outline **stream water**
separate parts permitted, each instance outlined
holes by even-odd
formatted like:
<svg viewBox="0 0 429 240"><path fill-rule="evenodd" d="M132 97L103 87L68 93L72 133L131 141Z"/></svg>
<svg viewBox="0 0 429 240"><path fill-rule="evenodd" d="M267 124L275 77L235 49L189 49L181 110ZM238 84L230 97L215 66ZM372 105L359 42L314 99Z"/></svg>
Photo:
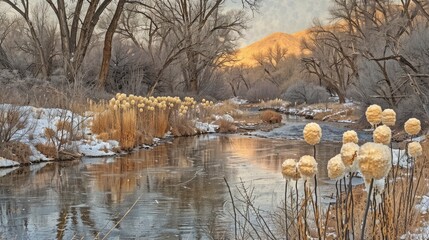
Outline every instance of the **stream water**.
<svg viewBox="0 0 429 240"><path fill-rule="evenodd" d="M281 174L281 162L287 158L294 158L313 153L313 148L299 140L275 139L236 135L205 135L193 137L176 138L153 149L137 151L129 155L115 158L85 158L80 161L38 164L27 167L12 169L0 179L0 239L87 239L102 238L108 234L107 239L215 239L231 237L233 230L230 199L228 189L224 181L224 176L228 181L234 195L238 195L237 188L242 182L247 186L254 187L255 204L261 208L270 211L275 210L283 199L284 193L284 181ZM319 176L321 187L329 190L333 185L326 179L326 161L340 151L340 143L325 143L317 145L317 153L319 164Z"/></svg>

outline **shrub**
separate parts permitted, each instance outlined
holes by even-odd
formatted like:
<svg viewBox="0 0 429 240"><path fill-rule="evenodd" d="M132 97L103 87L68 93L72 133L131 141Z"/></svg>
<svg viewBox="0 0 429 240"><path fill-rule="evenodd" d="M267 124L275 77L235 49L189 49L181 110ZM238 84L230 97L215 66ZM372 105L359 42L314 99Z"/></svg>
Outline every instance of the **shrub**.
<svg viewBox="0 0 429 240"><path fill-rule="evenodd" d="M274 99L280 96L281 93L279 87L272 83L268 82L260 82L262 83L258 83L254 86L247 92L246 97L249 101L256 102L260 102L258 101L265 100Z"/></svg>
<svg viewBox="0 0 429 240"><path fill-rule="evenodd" d="M237 132L238 128L234 123L229 121L225 119L220 119L216 121L215 120L215 125L216 123L219 127L218 132L221 133L233 133Z"/></svg>
<svg viewBox="0 0 429 240"><path fill-rule="evenodd" d="M327 102L330 95L329 94L327 90L323 87L312 84L300 82L300 83L294 85L288 88L286 92L284 93L283 98L293 103L302 104L302 103L311 104L326 102Z"/></svg>
<svg viewBox="0 0 429 240"><path fill-rule="evenodd" d="M29 110L26 110L18 106L10 105L2 105L0 108L0 143L9 142L13 138L18 138L24 135L30 131L29 127L27 132L21 132L26 128L28 121L29 117L31 113Z"/></svg>
<svg viewBox="0 0 429 240"><path fill-rule="evenodd" d="M22 164L29 164L30 162L29 158L32 154L31 150L29 146L23 143L14 141L9 141L11 142L5 142L0 144L0 156L4 158L18 162Z"/></svg>
<svg viewBox="0 0 429 240"><path fill-rule="evenodd" d="M270 123L280 123L282 120L282 115L280 113L270 110L266 110L260 113L260 117L263 122Z"/></svg>

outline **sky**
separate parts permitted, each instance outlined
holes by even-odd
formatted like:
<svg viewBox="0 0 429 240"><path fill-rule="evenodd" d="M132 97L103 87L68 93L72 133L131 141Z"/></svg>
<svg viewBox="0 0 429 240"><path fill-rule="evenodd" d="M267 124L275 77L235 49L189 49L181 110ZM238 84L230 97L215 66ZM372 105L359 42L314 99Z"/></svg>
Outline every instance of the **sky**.
<svg viewBox="0 0 429 240"><path fill-rule="evenodd" d="M256 13L249 24L250 28L245 33L245 38L239 43L241 46L245 46L259 40L272 33L277 32L294 33L306 29L312 25L314 19L318 18L325 21L329 15L330 0L262 0L259 13ZM233 0L235 3L241 0Z"/></svg>

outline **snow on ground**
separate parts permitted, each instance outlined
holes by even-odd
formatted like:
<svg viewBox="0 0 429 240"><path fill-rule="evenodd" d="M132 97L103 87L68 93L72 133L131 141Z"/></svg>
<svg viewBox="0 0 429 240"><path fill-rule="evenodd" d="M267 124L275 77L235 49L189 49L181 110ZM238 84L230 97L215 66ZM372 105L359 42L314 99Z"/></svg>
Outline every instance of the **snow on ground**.
<svg viewBox="0 0 429 240"><path fill-rule="evenodd" d="M229 99L228 101L232 102L231 103L239 105L248 103L248 102L247 100L236 97Z"/></svg>
<svg viewBox="0 0 429 240"><path fill-rule="evenodd" d="M7 167L18 166L21 164L18 162L14 161L0 157L0 167Z"/></svg>
<svg viewBox="0 0 429 240"><path fill-rule="evenodd" d="M64 145L64 149L70 148L78 150L82 155L94 157L97 156L111 156L116 154L113 150L120 145L117 141L102 142L98 140L92 135L88 125L92 117L90 116L81 116L70 111L56 108L37 108L29 106L16 106L8 104L0 104L0 111L6 114L10 109L19 111L21 114L21 122L27 121L25 127L17 131L11 138L12 141L18 141L27 144L30 148L32 155L29 160L32 162L49 161L54 159L47 157L37 150L36 147L39 144L45 144L54 143L57 147L60 143L61 139L70 139L68 131L57 131L57 123L61 121L67 121L72 123L72 127L76 130L76 133L83 134L82 139L75 139ZM20 165L17 162L2 158L0 158L0 167L10 167ZM46 129L52 129L55 134L53 138L47 138Z"/></svg>
<svg viewBox="0 0 429 240"><path fill-rule="evenodd" d="M219 127L218 125L196 121L195 123L195 127L201 132L206 133L215 133L216 131Z"/></svg>

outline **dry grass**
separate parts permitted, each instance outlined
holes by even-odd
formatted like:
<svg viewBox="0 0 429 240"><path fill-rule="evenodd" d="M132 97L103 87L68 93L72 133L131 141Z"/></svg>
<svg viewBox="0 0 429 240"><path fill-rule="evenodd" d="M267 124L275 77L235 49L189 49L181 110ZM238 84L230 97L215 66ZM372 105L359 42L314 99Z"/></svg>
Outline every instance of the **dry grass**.
<svg viewBox="0 0 429 240"><path fill-rule="evenodd" d="M0 157L1 157L12 160L18 162L22 164L30 164L29 158L32 154L31 150L28 145L27 145L23 143L14 141L10 141L10 142L1 143L0 146Z"/></svg>
<svg viewBox="0 0 429 240"><path fill-rule="evenodd" d="M59 120L56 124L57 131L65 131L69 133L72 133L73 131L73 127L71 122L69 121L63 120Z"/></svg>
<svg viewBox="0 0 429 240"><path fill-rule="evenodd" d="M260 117L263 122L270 123L281 123L282 119L282 115L280 113L270 110L265 110L260 113Z"/></svg>
<svg viewBox="0 0 429 240"><path fill-rule="evenodd" d="M122 149L129 150L141 144L152 144L155 137L162 138L170 131L174 136L185 136L197 134L193 120L205 114L212 114L208 111L214 106L212 102L205 101L199 105L193 98L186 97L182 100L177 97L151 97L147 98L133 95L118 94L108 102L101 102L97 104L89 102L91 108L95 113L91 127L94 134L102 135L98 137L104 140L111 139L119 141Z"/></svg>
<svg viewBox="0 0 429 240"><path fill-rule="evenodd" d="M216 121L215 120L215 124L219 126L218 132L219 131L221 133L233 133L237 132L238 128L233 122L228 121L224 119L220 119Z"/></svg>
<svg viewBox="0 0 429 240"><path fill-rule="evenodd" d="M46 156L46 157L51 158L57 158L58 154L58 152L56 146L51 143L44 144L40 143L35 146L37 150Z"/></svg>
<svg viewBox="0 0 429 240"><path fill-rule="evenodd" d="M290 106L291 104L290 102L282 100L283 99L276 98L276 99L265 101L260 102L262 103L257 104L257 106L264 109L271 108L282 108L280 107L286 108Z"/></svg>
<svg viewBox="0 0 429 240"><path fill-rule="evenodd" d="M136 146L136 120L137 122L135 110L131 109L129 110L125 110L122 114L122 119L120 128L121 130L121 135L119 141L121 143L121 147L125 150L130 150Z"/></svg>

